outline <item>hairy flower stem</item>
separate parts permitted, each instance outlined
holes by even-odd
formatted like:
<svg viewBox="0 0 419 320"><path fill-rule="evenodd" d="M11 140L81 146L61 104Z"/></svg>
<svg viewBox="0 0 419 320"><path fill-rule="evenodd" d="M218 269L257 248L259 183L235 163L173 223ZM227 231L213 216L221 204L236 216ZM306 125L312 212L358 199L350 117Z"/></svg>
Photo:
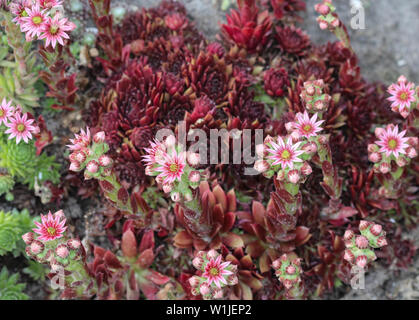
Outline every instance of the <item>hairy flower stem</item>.
<svg viewBox="0 0 419 320"><path fill-rule="evenodd" d="M322 169L323 176L323 180L320 184L326 193L330 198L328 207L323 210L323 212L326 216L330 216L338 212L341 207L341 201L340 199L342 191L342 184L343 180L339 177L338 172L336 166L334 166L330 146L328 142L322 143L319 140L317 143L318 151L317 155L313 157L313 161L318 167Z"/></svg>

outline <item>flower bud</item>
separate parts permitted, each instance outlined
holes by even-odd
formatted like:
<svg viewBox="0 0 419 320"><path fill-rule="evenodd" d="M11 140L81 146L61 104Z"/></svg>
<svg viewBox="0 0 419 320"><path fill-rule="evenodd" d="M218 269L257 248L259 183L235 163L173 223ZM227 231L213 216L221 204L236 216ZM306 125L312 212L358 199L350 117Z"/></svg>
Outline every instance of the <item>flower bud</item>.
<svg viewBox="0 0 419 320"><path fill-rule="evenodd" d="M372 152L374 153L370 153L368 156L369 161L374 162L372 163L377 163L381 161L382 159L382 158L381 154L377 152Z"/></svg>
<svg viewBox="0 0 419 320"><path fill-rule="evenodd" d="M291 132L294 128L294 123L292 122L287 122L285 125L286 130L289 132Z"/></svg>
<svg viewBox="0 0 419 320"><path fill-rule="evenodd" d="M396 162L399 167L403 167L407 165L407 160L402 156L401 156L397 158L396 161Z"/></svg>
<svg viewBox="0 0 419 320"><path fill-rule="evenodd" d="M383 236L382 236L378 238L377 241L377 245L380 247L386 246L388 243L385 237Z"/></svg>
<svg viewBox="0 0 419 320"><path fill-rule="evenodd" d="M193 277L189 278L189 283L192 288L194 288L198 286L200 282L200 278L196 276L191 276Z"/></svg>
<svg viewBox="0 0 419 320"><path fill-rule="evenodd" d="M189 175L189 181L193 183L198 183L200 181L201 177L200 173L198 172L200 171L191 171Z"/></svg>
<svg viewBox="0 0 419 320"><path fill-rule="evenodd" d="M346 230L344 234L344 240L352 240L353 236L354 238L355 233L351 230Z"/></svg>
<svg viewBox="0 0 419 320"><path fill-rule="evenodd" d="M257 145L256 146L256 154L257 154L259 158L264 158L265 154L265 148L264 144L259 144Z"/></svg>
<svg viewBox="0 0 419 320"><path fill-rule="evenodd" d="M292 183L297 184L300 179L300 175L298 171L296 170L292 170L288 172L288 180Z"/></svg>
<svg viewBox="0 0 419 320"><path fill-rule="evenodd" d="M176 139L174 135L171 135L167 137L164 143L165 143L166 147L169 148L174 147L176 143Z"/></svg>
<svg viewBox="0 0 419 320"><path fill-rule="evenodd" d="M90 160L86 166L86 168L88 172L93 174L97 172L99 168L99 164L94 160Z"/></svg>
<svg viewBox="0 0 419 320"><path fill-rule="evenodd" d="M300 170L302 174L307 176L311 174L312 172L312 167L306 162L304 162Z"/></svg>
<svg viewBox="0 0 419 320"><path fill-rule="evenodd" d="M25 243L25 244L30 245L34 239L34 234L31 232L27 232L29 233L25 233L22 237L22 238Z"/></svg>
<svg viewBox="0 0 419 320"><path fill-rule="evenodd" d="M217 251L213 249L212 248L209 252L208 250L207 257L209 259L216 259L219 255Z"/></svg>
<svg viewBox="0 0 419 320"><path fill-rule="evenodd" d="M238 279L236 275L232 274L233 275L229 275L227 280L229 285L233 286L237 284L238 283Z"/></svg>
<svg viewBox="0 0 419 320"><path fill-rule="evenodd" d="M101 132L96 133L93 138L93 141L98 144L104 143L105 141L106 136L104 131L99 131Z"/></svg>
<svg viewBox="0 0 419 320"><path fill-rule="evenodd" d="M195 167L199 165L200 163L200 155L197 153L188 153L187 158L188 163L193 167Z"/></svg>
<svg viewBox="0 0 419 320"><path fill-rule="evenodd" d="M163 192L166 193L170 193L173 189L173 185L168 183L169 184L164 184L163 187Z"/></svg>
<svg viewBox="0 0 419 320"><path fill-rule="evenodd" d="M193 266L197 269L200 270L202 268L204 261L202 257L195 257L192 262Z"/></svg>
<svg viewBox="0 0 419 320"><path fill-rule="evenodd" d="M216 299L222 299L224 295L223 290L221 289L216 289L213 293L213 298Z"/></svg>
<svg viewBox="0 0 419 320"><path fill-rule="evenodd" d="M356 237L355 242L356 246L360 249L366 249L368 247L369 243L368 239L364 236L361 235Z"/></svg>
<svg viewBox="0 0 419 320"><path fill-rule="evenodd" d="M78 250L81 246L81 242L79 240L75 239L69 239L67 242L67 246L72 250Z"/></svg>
<svg viewBox="0 0 419 320"><path fill-rule="evenodd" d="M325 16L329 14L330 12L330 7L322 3L318 4L316 4L315 7L316 12L317 12L322 15Z"/></svg>
<svg viewBox="0 0 419 320"><path fill-rule="evenodd" d="M359 230L361 231L366 230L369 226L370 224L371 223L365 220L361 220L359 224Z"/></svg>
<svg viewBox="0 0 419 320"><path fill-rule="evenodd" d="M86 153L82 150L78 150L80 151L75 152L75 160L80 163L83 163L86 159Z"/></svg>
<svg viewBox="0 0 419 320"><path fill-rule="evenodd" d="M411 147L408 147L406 150L406 154L408 158L412 159L416 157L417 155L417 150L416 152L415 148Z"/></svg>
<svg viewBox="0 0 419 320"><path fill-rule="evenodd" d="M43 252L45 247L43 243L37 240L34 240L30 245L30 249L33 254L37 255Z"/></svg>
<svg viewBox="0 0 419 320"><path fill-rule="evenodd" d="M287 274L292 275L294 275L296 272L296 268L292 265L288 265L290 266L287 266L285 270Z"/></svg>
<svg viewBox="0 0 419 320"><path fill-rule="evenodd" d="M68 257L69 253L69 251L66 245L62 244L58 246L57 247L55 250L55 254L56 252L57 256L64 259Z"/></svg>
<svg viewBox="0 0 419 320"><path fill-rule="evenodd" d="M80 170L81 166L79 162L73 161L75 162L71 162L70 165L69 170L71 171L75 171L75 172Z"/></svg>
<svg viewBox="0 0 419 320"><path fill-rule="evenodd" d="M154 172L151 166L146 166L145 170L145 174L149 176L153 176L153 172Z"/></svg>
<svg viewBox="0 0 419 320"><path fill-rule="evenodd" d="M370 231L374 236L379 236L381 234L382 230L382 226L378 224L373 224L375 225L371 226Z"/></svg>
<svg viewBox="0 0 419 320"><path fill-rule="evenodd" d="M278 260L273 261L272 266L275 270L280 269L282 265L282 263L280 259L276 259Z"/></svg>
<svg viewBox="0 0 419 320"><path fill-rule="evenodd" d="M384 132L385 134L385 129L378 127L377 127L374 132L377 138L381 138L380 137Z"/></svg>
<svg viewBox="0 0 419 320"><path fill-rule="evenodd" d="M207 283L202 283L204 284L201 284L200 288L200 292L203 296L206 295L210 294L211 292L210 288Z"/></svg>
<svg viewBox="0 0 419 320"><path fill-rule="evenodd" d="M99 164L104 167L107 167L111 165L112 164L112 160L109 156L105 155L101 155L103 156L100 156L98 160L99 160Z"/></svg>
<svg viewBox="0 0 419 320"><path fill-rule="evenodd" d="M345 249L344 258L343 256L344 260L345 260L351 263L354 261L355 257L351 250L347 249L346 251Z"/></svg>
<svg viewBox="0 0 419 320"><path fill-rule="evenodd" d="M254 169L260 173L263 173L267 171L270 167L269 163L265 160L257 160L254 165Z"/></svg>
<svg viewBox="0 0 419 320"><path fill-rule="evenodd" d="M388 173L390 170L390 165L388 163L384 162L382 163L381 163L379 167L379 171L384 174Z"/></svg>
<svg viewBox="0 0 419 320"><path fill-rule="evenodd" d="M356 258L356 265L361 268L364 268L366 266L367 262L367 257L365 255L361 255Z"/></svg>
<svg viewBox="0 0 419 320"><path fill-rule="evenodd" d="M376 152L380 149L379 148L376 144L368 144L368 149L367 147L368 153Z"/></svg>

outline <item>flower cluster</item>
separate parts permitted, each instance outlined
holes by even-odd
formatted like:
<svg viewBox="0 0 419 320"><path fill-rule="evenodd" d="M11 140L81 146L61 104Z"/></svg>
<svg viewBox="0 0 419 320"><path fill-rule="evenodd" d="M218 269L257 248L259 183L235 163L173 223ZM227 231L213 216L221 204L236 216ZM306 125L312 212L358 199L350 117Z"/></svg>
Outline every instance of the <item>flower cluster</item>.
<svg viewBox="0 0 419 320"><path fill-rule="evenodd" d="M284 180L294 184L296 184L304 181L306 176L307 176L313 171L307 161L311 156L312 149L311 151L312 143L300 141L294 142L292 136L284 137L278 136L276 139L269 136L265 139L264 144L256 146L256 151L259 157L254 166L255 170L264 175L265 177L270 178L277 172L277 179L281 181Z"/></svg>
<svg viewBox="0 0 419 320"><path fill-rule="evenodd" d="M347 230L344 235L344 239L346 248L344 255L344 259L353 265L355 265L361 268L365 268L369 263L377 259L373 249L381 248L387 245L386 234L381 225L370 222L365 220L361 220L359 226L360 235L356 235L353 230Z"/></svg>
<svg viewBox="0 0 419 320"><path fill-rule="evenodd" d="M0 108L0 129L3 125L9 128L4 131L5 134L8 134L8 139L12 139L15 138L17 145L22 139L26 144L33 138L33 134L38 134L40 130L38 126L34 125L34 121L28 113L22 113L22 108L19 106L15 107L11 105L11 101L7 102L7 100L3 98Z"/></svg>
<svg viewBox="0 0 419 320"><path fill-rule="evenodd" d="M193 200L193 192L199 185L202 180L206 180L203 170L196 169L200 164L200 156L196 153L183 151L182 146L178 145L175 136L169 135L162 144L160 141L151 142L151 148L146 148L147 155L145 155L143 160L146 165L146 174L150 176L154 176L158 185L162 188L165 193L170 194L173 201L177 202L183 200L187 202Z"/></svg>
<svg viewBox="0 0 419 320"><path fill-rule="evenodd" d="M319 79L320 80L308 81L304 83L304 88L300 95L301 98L307 110L312 112L313 111L323 112L327 110L329 106L331 100L331 96L324 92L325 84L323 80Z"/></svg>
<svg viewBox="0 0 419 320"><path fill-rule="evenodd" d="M193 276L189 279L189 283L192 289L191 291L193 295L201 295L205 300L216 299L222 299L224 295L223 288L227 286L233 286L238 283L237 272L237 267L228 261L224 262L221 255L216 250L211 250L207 252L203 251L198 252L193 260L193 264L196 269L198 269L198 275Z"/></svg>
<svg viewBox="0 0 419 320"><path fill-rule="evenodd" d="M82 129L80 134L76 134L74 139L70 139L71 145L66 146L73 152L70 155L70 170L77 172L86 169L84 172L85 179L105 177L111 175L112 159L108 156L106 154L109 148L105 142L105 136L104 132L99 132L94 135L92 140L89 129L88 127L85 131Z"/></svg>
<svg viewBox="0 0 419 320"><path fill-rule="evenodd" d="M400 167L404 167L409 164L410 161L417 156L418 141L418 137L405 137L406 133L406 130L399 132L399 127L396 125L390 124L385 128L376 128L375 133L377 140L374 144L368 144L368 157L370 161L374 163L374 168L381 173L386 174L392 170L391 165L393 161Z"/></svg>
<svg viewBox="0 0 419 320"><path fill-rule="evenodd" d="M419 107L419 96L418 98L419 87L415 89L415 84L407 81L406 77L400 76L397 82L390 85L388 88L387 92L392 96L387 99L392 102L391 107L392 111L397 112L401 114L403 118L407 118L412 110Z"/></svg>
<svg viewBox="0 0 419 320"><path fill-rule="evenodd" d="M51 45L53 49L56 47L57 43L64 47L65 43L65 40L69 39L69 32L73 31L76 27L76 25L63 16L61 9L62 7L62 1L52 0L18 0L10 5L10 10L14 16L14 20L20 27L22 32L25 32L27 41L32 41L36 39L40 40L45 39L45 43L47 47Z"/></svg>
<svg viewBox="0 0 419 320"><path fill-rule="evenodd" d="M273 261L272 266L275 271L276 275L285 288L286 292L285 296L289 299L295 299L302 298L304 292L304 288L302 282L301 276L303 272L301 266L301 259L296 256L294 252L290 254L284 254L279 258L277 260Z"/></svg>

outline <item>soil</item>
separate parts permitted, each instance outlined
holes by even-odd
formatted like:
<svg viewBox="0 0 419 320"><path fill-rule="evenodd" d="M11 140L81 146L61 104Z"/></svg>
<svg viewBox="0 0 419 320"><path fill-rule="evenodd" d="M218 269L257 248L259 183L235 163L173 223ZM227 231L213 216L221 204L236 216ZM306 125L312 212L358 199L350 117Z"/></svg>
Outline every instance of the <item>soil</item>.
<svg viewBox="0 0 419 320"><path fill-rule="evenodd" d="M353 46L358 55L363 74L366 79L373 82L378 81L388 84L395 81L401 73L407 76L411 81L419 83L419 51L417 47L416 35L419 30L419 1L399 0L395 6L395 0L382 0L378 1L366 0L334 0L343 21L350 27L352 16L350 3L361 2L365 9L365 30L356 30L349 28ZM81 200L74 194L67 194L60 205L54 204L45 205L24 186L17 185L14 191L15 199L11 204L0 198L0 209L7 210L14 208L20 209L27 208L33 215L63 209L70 224L76 227L70 232L75 232L81 237L87 236L88 240L105 247L109 246L104 231L95 229L102 225L101 204L96 198ZM376 263L374 269L365 276L365 290L353 290L346 288L325 298L334 299L419 299L419 259L416 255L415 263L406 270L396 272L395 268L381 265ZM46 153L58 155L57 158L64 168L68 165L65 159L65 146L67 137L84 125L79 111L67 113L56 113L45 117L47 122L48 129L52 131L54 138L54 143L46 148ZM219 24L223 21L225 14L220 8L222 0L184 0L188 12L201 32L209 39L214 39L219 30ZM307 0L307 11L304 15L305 22L301 27L307 31L314 43L322 43L334 40L333 35L319 29L313 7L317 0ZM21 272L21 282L27 282L26 293L33 299L46 299L46 294L39 284ZM156 0L114 0L114 6L123 7L128 10L156 5ZM16 258L5 256L0 258L0 266L6 265L11 272L18 272L26 266L26 259L22 257ZM419 228L408 233L407 237L413 239L419 248ZM82 23L87 28L93 25L87 20Z"/></svg>

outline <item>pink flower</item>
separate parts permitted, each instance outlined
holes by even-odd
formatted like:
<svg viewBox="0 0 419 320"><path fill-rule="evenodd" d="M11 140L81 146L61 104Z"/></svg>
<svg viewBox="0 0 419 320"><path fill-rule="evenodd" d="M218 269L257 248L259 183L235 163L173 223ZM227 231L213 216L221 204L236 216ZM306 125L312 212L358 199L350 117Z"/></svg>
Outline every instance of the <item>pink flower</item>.
<svg viewBox="0 0 419 320"><path fill-rule="evenodd" d="M19 113L15 113L12 117L9 118L10 123L5 123L8 128L4 133L10 134L9 139L16 137L16 145L23 139L25 143L28 143L29 139L32 139L32 132L36 133L37 128L31 124L35 121L32 119L27 119L27 112L23 116Z"/></svg>
<svg viewBox="0 0 419 320"><path fill-rule="evenodd" d="M40 4L40 6L44 9L50 9L55 8L62 5L62 1L60 0L38 0Z"/></svg>
<svg viewBox="0 0 419 320"><path fill-rule="evenodd" d="M158 157L163 156L166 152L166 146L157 140L153 141L150 141L151 148L144 148L144 149L148 154L144 156L143 155L143 160L146 164L148 166L153 166L156 162L156 156Z"/></svg>
<svg viewBox="0 0 419 320"><path fill-rule="evenodd" d="M393 102L391 106L393 111L398 111L407 116L412 103L416 101L414 84L410 82L410 83L403 79L396 84L392 84L387 90L391 97L387 98L389 101Z"/></svg>
<svg viewBox="0 0 419 320"><path fill-rule="evenodd" d="M6 125L9 119L13 114L13 108L11 105L12 102L11 101L7 102L4 98L0 106L0 126L3 122Z"/></svg>
<svg viewBox="0 0 419 320"><path fill-rule="evenodd" d="M216 258L211 258L207 264L206 264L204 272L202 276L206 278L207 278L207 282L210 287L213 282L218 288L222 288L220 283L227 285L227 281L225 277L223 276L228 276L234 273L226 269L230 263L231 262L227 262L221 263L221 255L220 255Z"/></svg>
<svg viewBox="0 0 419 320"><path fill-rule="evenodd" d="M157 177L163 180L163 184L170 184L177 180L180 181L186 165L185 156L182 152L179 156L176 152L172 155L165 154L163 159L157 159L157 163L161 166L156 167L154 171L161 172Z"/></svg>
<svg viewBox="0 0 419 320"><path fill-rule="evenodd" d="M69 22L67 18L62 18L58 12L54 17L55 18L48 17L41 29L42 33L39 37L39 39L46 39L46 45L47 47L51 44L54 49L57 43L57 42L64 47L64 39L68 39L70 38L67 32L74 30L76 27L75 23Z"/></svg>
<svg viewBox="0 0 419 320"><path fill-rule="evenodd" d="M398 130L398 126L388 126L379 136L379 140L375 142L380 148L379 152L384 153L388 157L394 155L397 159L399 156L399 154L406 154L405 149L410 146L407 144L408 138L405 138L404 136L406 132L405 130L399 133Z"/></svg>
<svg viewBox="0 0 419 320"><path fill-rule="evenodd" d="M294 163L299 162L303 162L303 160L298 157L305 152L298 149L300 142L293 144L291 138L288 138L286 145L282 137L277 137L278 144L273 141L269 143L273 147L267 151L271 154L267 158L273 161L272 166L280 164L283 170L287 167L293 170Z"/></svg>
<svg viewBox="0 0 419 320"><path fill-rule="evenodd" d="M49 13L45 10L41 10L39 3L37 3L31 7L27 7L26 10L27 16L21 18L21 30L26 33L27 40L40 36L45 22L47 21L47 17Z"/></svg>
<svg viewBox="0 0 419 320"><path fill-rule="evenodd" d="M35 221L35 225L39 228L32 230L39 235L38 240L45 241L51 241L63 237L64 232L67 228L65 225L66 219L61 217L60 215L52 215L50 211L47 216L41 215L41 223Z"/></svg>
<svg viewBox="0 0 419 320"><path fill-rule="evenodd" d="M320 126L324 121L325 120L321 120L316 122L317 118L317 113L315 113L310 119L307 111L305 111L304 114L300 113L299 112L296 116L297 121L293 124L295 130L297 130L298 134L301 136L308 138L316 136L318 132L322 131L322 128Z"/></svg>
<svg viewBox="0 0 419 320"><path fill-rule="evenodd" d="M71 145L67 145L67 147L71 150L81 150L88 147L90 145L91 139L89 128L87 127L85 132L82 128L80 134L75 134L75 138L74 139L70 139L70 142L73 144Z"/></svg>
<svg viewBox="0 0 419 320"><path fill-rule="evenodd" d="M11 3L10 2L9 9L10 11L15 17L12 21L18 25L22 23L22 18L27 17L28 15L26 11L26 7L31 7L33 1L29 0L18 0Z"/></svg>

